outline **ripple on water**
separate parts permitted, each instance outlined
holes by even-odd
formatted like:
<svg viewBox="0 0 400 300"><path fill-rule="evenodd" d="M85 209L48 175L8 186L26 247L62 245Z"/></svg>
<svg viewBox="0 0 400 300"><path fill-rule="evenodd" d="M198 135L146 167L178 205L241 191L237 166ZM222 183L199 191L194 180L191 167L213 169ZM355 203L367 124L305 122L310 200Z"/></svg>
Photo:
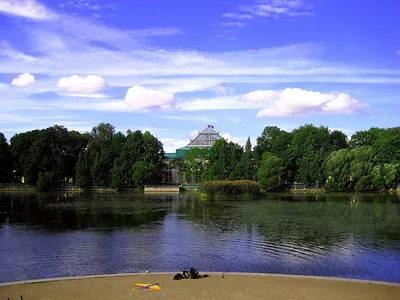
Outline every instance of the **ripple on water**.
<svg viewBox="0 0 400 300"><path fill-rule="evenodd" d="M203 271L222 271L265 272L333 276L393 281L400 282L400 219L398 205L384 202L374 203L360 203L350 209L347 202L294 202L254 201L204 204L187 196L183 202L181 198L136 200L107 198L100 201L95 200L63 203L62 201L47 206L43 201L40 206L33 201L16 205L10 210L16 210L1 220L8 220L0 226L0 271L0 281L7 281L61 276L143 271L147 270L162 271L173 271L193 265Z"/></svg>

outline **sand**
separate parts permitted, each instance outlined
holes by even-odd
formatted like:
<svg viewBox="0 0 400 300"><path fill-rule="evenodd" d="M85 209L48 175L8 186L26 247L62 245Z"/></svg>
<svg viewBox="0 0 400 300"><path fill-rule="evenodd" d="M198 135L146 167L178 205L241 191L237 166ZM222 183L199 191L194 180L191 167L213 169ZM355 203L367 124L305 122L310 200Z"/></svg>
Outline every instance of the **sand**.
<svg viewBox="0 0 400 300"><path fill-rule="evenodd" d="M163 299L178 300L227 299L231 300L240 299L275 299L318 300L322 299L333 300L358 299L362 300L377 299L383 300L387 299L400 300L400 285L361 281L329 279L309 277L250 274L239 274L227 273L222 279L222 274L210 273L210 278L194 279L186 279L175 281L172 273L154 274L142 274L104 277L78 278L53 281L31 282L0 286L0 300L6 299L17 300L22 293L24 300L75 300L80 299L89 300L114 299ZM140 290L132 291L135 282L140 283L158 283L162 290Z"/></svg>

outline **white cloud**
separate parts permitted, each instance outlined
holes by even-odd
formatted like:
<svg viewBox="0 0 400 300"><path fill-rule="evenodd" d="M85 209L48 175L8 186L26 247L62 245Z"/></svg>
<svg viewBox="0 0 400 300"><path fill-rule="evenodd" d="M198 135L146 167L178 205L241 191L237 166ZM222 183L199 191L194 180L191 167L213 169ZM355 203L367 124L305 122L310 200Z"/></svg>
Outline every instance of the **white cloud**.
<svg viewBox="0 0 400 300"><path fill-rule="evenodd" d="M56 17L54 13L53 13L44 6L39 3L38 1L34 0L0 0L0 13L22 17L35 20L47 20L52 19Z"/></svg>
<svg viewBox="0 0 400 300"><path fill-rule="evenodd" d="M234 123L236 124L241 122L242 120L243 119L235 116L227 116L226 118L229 122Z"/></svg>
<svg viewBox="0 0 400 300"><path fill-rule="evenodd" d="M258 103L264 105L264 108L257 113L257 117L282 117L317 114L327 113L344 114L351 114L355 113L367 105L354 98L347 94L326 94L318 92L304 90L297 88L288 88L280 92L268 90L259 90L248 93L242 96L241 100L248 103Z"/></svg>
<svg viewBox="0 0 400 300"><path fill-rule="evenodd" d="M221 52L204 52L187 49L165 49L149 46L146 38L182 33L178 30L169 28L152 28L141 30L123 30L87 19L60 14L54 19L49 19L44 22L32 22L27 26L23 26L16 34L26 36L23 51L9 42L0 42L0 74L17 74L25 72L41 76L41 80L29 88L7 90L10 105L6 109L47 109L45 105L61 108L106 111L143 111L129 101L122 99L106 99L101 87L89 87L85 84L83 88L91 91L82 91L80 84L57 89L55 84L60 77L71 79L71 74L96 74L113 87L122 87L127 89L133 85L140 86L145 89L169 93L169 97L176 95L178 102L177 108L183 110L226 109L262 109L267 107L262 101L253 103L242 101L226 87L234 84L303 83L312 84L317 82L340 83L400 83L400 71L391 69L377 69L359 68L356 62L331 63L325 59L325 48L320 45L308 43L282 46L271 48ZM34 100L29 95L54 91L68 97L68 101L57 99L47 102ZM216 97L200 98L177 93L200 91L209 92L212 90L217 93ZM296 8L295 1L275 1L274 6L282 3L292 10ZM338 109L339 102L325 107L326 112ZM174 107L173 102L168 105L155 106L161 108ZM140 104L145 111L149 105ZM81 82L84 78L75 75ZM345 106L347 99L340 105ZM262 5L272 5L265 2Z"/></svg>
<svg viewBox="0 0 400 300"><path fill-rule="evenodd" d="M189 133L189 137L191 141L192 140L196 138L198 136L199 132L200 131L194 130L193 130Z"/></svg>
<svg viewBox="0 0 400 300"><path fill-rule="evenodd" d="M235 137L228 133L224 133L220 135L229 142L237 143L238 144L244 146L247 140L247 137Z"/></svg>
<svg viewBox="0 0 400 300"><path fill-rule="evenodd" d="M190 141L189 139L183 139L165 138L160 138L161 143L162 142L164 150L167 153L175 153L176 149L181 148L187 145Z"/></svg>
<svg viewBox="0 0 400 300"><path fill-rule="evenodd" d="M25 73L18 76L18 77L13 79L11 83L12 85L17 86L24 86L29 85L35 83L35 79L34 75L27 73Z"/></svg>
<svg viewBox="0 0 400 300"><path fill-rule="evenodd" d="M246 24L243 22L222 22L218 24L222 25L220 26L231 27L242 27Z"/></svg>
<svg viewBox="0 0 400 300"><path fill-rule="evenodd" d="M131 109L136 110L142 110L159 108L162 109L166 109L171 108L175 97L173 93L155 90L149 89L139 85L135 85L128 89L125 98L125 102Z"/></svg>
<svg viewBox="0 0 400 300"><path fill-rule="evenodd" d="M248 93L242 96L241 99L246 102L252 103L256 103L265 102L266 99L269 99L277 97L278 93L278 92L270 90L257 90Z"/></svg>
<svg viewBox="0 0 400 300"><path fill-rule="evenodd" d="M224 96L229 94L229 95L233 94L233 88L224 86L218 85L211 88L211 90L215 92L217 95L221 95Z"/></svg>
<svg viewBox="0 0 400 300"><path fill-rule="evenodd" d="M92 15L93 17L98 18L114 16L114 12L117 8L111 2L110 0L110 4L102 4L96 0L68 0L59 4L59 8L64 12L76 15L81 12L87 14L84 16L88 17L88 13L93 12Z"/></svg>
<svg viewBox="0 0 400 300"><path fill-rule="evenodd" d="M96 93L107 88L107 84L105 80L101 76L93 75L88 75L85 77L81 77L77 75L74 75L70 77L64 77L59 80L57 84L57 87L68 92L77 93Z"/></svg>
<svg viewBox="0 0 400 300"><path fill-rule="evenodd" d="M89 0L67 0L69 1L61 2L59 5L59 7L63 9L68 8L72 8L86 10L98 10L102 7L101 6L97 4L97 1Z"/></svg>
<svg viewBox="0 0 400 300"><path fill-rule="evenodd" d="M9 42L5 41L0 41L0 58L3 57L7 60L8 59L14 62L34 62L35 58L31 56L25 54L17 50L11 46ZM19 72L15 72L13 73L17 73ZM0 67L1 69L1 64Z"/></svg>
<svg viewBox="0 0 400 300"><path fill-rule="evenodd" d="M221 80L222 79L206 77L200 78L186 78L188 77L170 78L166 77L156 78L147 77L145 78L136 79L135 82L139 85L145 85L153 89L160 90L173 93L183 93L199 91L203 91L213 87L220 84ZM110 83L118 86L125 83L125 80L121 79L117 79L119 80L110 81Z"/></svg>
<svg viewBox="0 0 400 300"><path fill-rule="evenodd" d="M86 98L101 99L105 99L110 98L110 96L103 94L78 94L62 93L58 93L59 95L67 97L80 98Z"/></svg>
<svg viewBox="0 0 400 300"><path fill-rule="evenodd" d="M183 101L177 104L176 108L180 110L186 110L190 111L201 110L232 110L255 109L260 109L256 116L259 117L279 117L296 116L318 114L354 114L367 105L347 94L328 94L312 91L303 90L298 88L288 88L282 91L266 90L258 90L250 92L241 96L230 96L211 98L201 98Z"/></svg>
<svg viewBox="0 0 400 300"><path fill-rule="evenodd" d="M253 17L252 15L246 14L230 13L226 13L222 14L222 17L225 18L238 19L242 20L247 19L252 19Z"/></svg>
<svg viewBox="0 0 400 300"><path fill-rule="evenodd" d="M257 103L253 104L244 102L239 100L239 96L223 96L225 97L205 98L197 98L195 99L182 101L177 104L176 108L180 110L196 111L197 110L215 110L238 109L262 108L263 106Z"/></svg>
<svg viewBox="0 0 400 300"><path fill-rule="evenodd" d="M239 7L240 10L257 17L272 17L287 16L291 17L302 16L311 16L315 14L307 10L303 1L299 0L261 0L261 4L251 5L244 5Z"/></svg>
<svg viewBox="0 0 400 300"><path fill-rule="evenodd" d="M215 118L199 115L188 115L184 114L186 115L170 115L164 116L164 118L176 120L181 120L185 121L198 122L213 123L217 123L217 121Z"/></svg>

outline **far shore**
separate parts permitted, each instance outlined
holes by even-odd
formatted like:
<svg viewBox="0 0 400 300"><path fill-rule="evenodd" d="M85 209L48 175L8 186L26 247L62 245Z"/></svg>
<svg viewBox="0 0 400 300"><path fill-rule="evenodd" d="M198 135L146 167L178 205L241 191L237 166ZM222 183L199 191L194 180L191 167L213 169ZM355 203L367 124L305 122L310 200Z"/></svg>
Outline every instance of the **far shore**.
<svg viewBox="0 0 400 300"><path fill-rule="evenodd" d="M328 193L323 189L283 189L285 190L271 192L271 194L281 193L283 194L287 193L300 194L338 194L336 193L345 194L375 194L379 195L392 194L400 194L400 189L390 189L377 191L361 192L334 192ZM110 188L93 188L85 190L78 188L58 188L45 193L63 192L82 193L82 192L103 193L115 193L138 192L144 192L140 189L128 189L118 190ZM29 187L12 186L5 188L0 188L0 192L16 192L39 193L35 187ZM177 194L177 191L170 192L161 190L157 192L157 194L164 193L168 194L169 193ZM183 190L178 193L198 193L198 191L194 192L191 190ZM266 192L261 195L268 195L270 192Z"/></svg>
<svg viewBox="0 0 400 300"><path fill-rule="evenodd" d="M207 299L227 299L231 300L240 299L301 299L314 300L325 299L329 300L358 299L367 300L371 299L394 300L400 299L400 284L383 282L321 277L266 274L240 273L214 273L200 272L211 276L207 278L195 279L172 280L175 273L151 273L84 276L24 281L0 284L0 299L17 299L21 295L28 300L45 300L49 299L70 300L84 299L88 300L97 299L176 299L194 300ZM162 290L150 290L138 289L134 291L135 283L158 284Z"/></svg>

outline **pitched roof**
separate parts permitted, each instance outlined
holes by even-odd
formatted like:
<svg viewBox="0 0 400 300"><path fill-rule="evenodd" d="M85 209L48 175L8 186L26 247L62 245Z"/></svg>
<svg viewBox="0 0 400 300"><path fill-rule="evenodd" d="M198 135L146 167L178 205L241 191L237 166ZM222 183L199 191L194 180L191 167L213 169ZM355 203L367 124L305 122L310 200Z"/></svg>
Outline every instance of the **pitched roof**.
<svg viewBox="0 0 400 300"><path fill-rule="evenodd" d="M197 137L190 142L186 147L192 148L195 147L210 147L214 145L216 141L217 140L222 138L214 129L214 125L208 125L203 131L199 133Z"/></svg>

